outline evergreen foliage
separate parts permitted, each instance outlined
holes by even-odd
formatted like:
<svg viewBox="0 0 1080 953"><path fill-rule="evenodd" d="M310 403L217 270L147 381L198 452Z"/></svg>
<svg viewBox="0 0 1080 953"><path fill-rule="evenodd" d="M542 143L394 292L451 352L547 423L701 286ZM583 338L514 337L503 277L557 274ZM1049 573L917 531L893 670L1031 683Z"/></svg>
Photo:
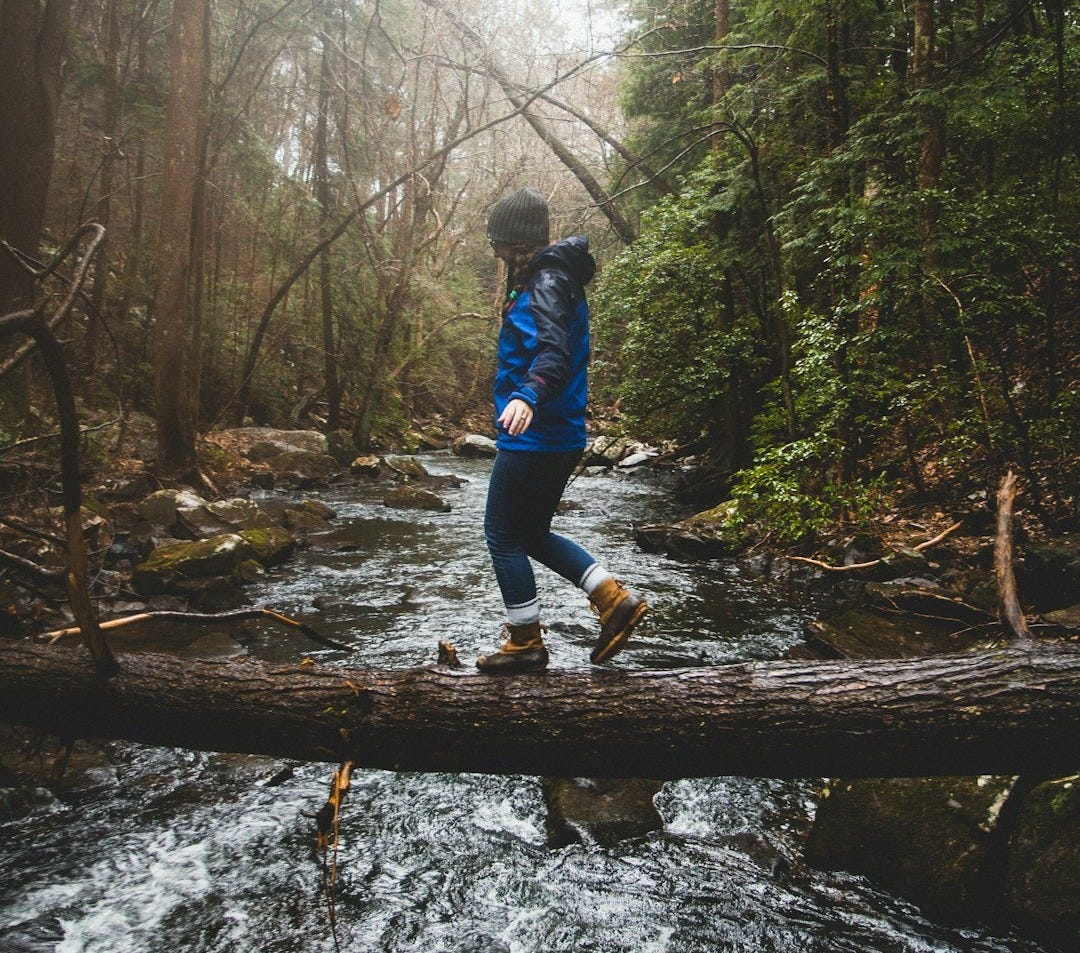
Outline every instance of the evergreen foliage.
<svg viewBox="0 0 1080 953"><path fill-rule="evenodd" d="M674 153L681 133L708 118L712 148L682 160L679 197L660 201L644 214L641 239L607 268L599 297L601 338L620 343L602 354L602 380L623 403L627 427L650 438L705 439L719 467L728 475L740 518L786 538L874 510L893 479L926 494L947 481L953 494L992 488L1006 467L1018 468L1030 481L1033 507L1050 523L1076 519L1078 287L1078 23L1053 4L1017 12L1012 5L939 8L926 62L913 74L913 30L902 9L852 3L758 5L747 1L732 7L728 50L680 55L678 70L702 76L729 63L727 87L710 103L704 81L680 98L657 77L662 58L629 62L626 99L639 123L639 142ZM678 40L702 42L714 32L711 6L682 2L650 15L679 25Z"/></svg>

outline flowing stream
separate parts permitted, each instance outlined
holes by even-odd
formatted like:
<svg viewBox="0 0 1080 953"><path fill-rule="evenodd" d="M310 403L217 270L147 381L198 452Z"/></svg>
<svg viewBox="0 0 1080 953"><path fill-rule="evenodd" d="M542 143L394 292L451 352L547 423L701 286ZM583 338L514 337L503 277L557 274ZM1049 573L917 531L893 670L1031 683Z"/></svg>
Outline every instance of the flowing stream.
<svg viewBox="0 0 1080 953"><path fill-rule="evenodd" d="M1014 937L942 927L855 876L809 870L799 862L799 843L813 813L816 782L723 778L666 783L656 799L664 829L617 845L548 848L539 778L356 772L343 812L333 916L328 906L310 817L327 798L331 765L285 764L271 759L108 744L105 759L58 797L42 791L36 807L0 825L0 953L136 953L429 951L451 953L651 953L782 953L991 953L1038 953L1039 947ZM431 472L464 476L467 484L441 493L454 507L448 514L390 510L381 505L381 487L341 487L319 494L337 512L336 529L250 590L251 601L295 615L356 648L350 659L277 629L261 628L243 647L256 658L291 661L305 655L334 664L406 667L432 662L440 638L455 643L464 662L493 647L502 611L480 535L488 463L434 455L423 460ZM632 541L632 524L680 516L655 477L608 475L574 480L556 524L647 596L653 610L614 665L626 668L689 666L778 657L797 640L807 613L724 564L685 564L641 552ZM539 573L553 667L586 667L596 621L579 592L542 569ZM190 651L221 650L227 633L206 635Z"/></svg>

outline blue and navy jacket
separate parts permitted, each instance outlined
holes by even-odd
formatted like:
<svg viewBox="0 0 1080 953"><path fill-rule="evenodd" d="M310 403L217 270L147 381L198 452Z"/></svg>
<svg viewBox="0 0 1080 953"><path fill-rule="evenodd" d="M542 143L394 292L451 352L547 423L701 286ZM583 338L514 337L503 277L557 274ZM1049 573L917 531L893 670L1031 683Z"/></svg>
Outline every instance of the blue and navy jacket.
<svg viewBox="0 0 1080 953"><path fill-rule="evenodd" d="M584 287L595 275L595 262L588 250L588 238L577 235L540 250L531 263L530 276L524 289L515 296L511 291L498 339L498 367L494 387L495 421L513 398L521 398L534 410L534 419L525 433L513 438L497 425L497 448L505 450L562 452L584 448L586 441L587 368L590 351L589 315Z"/></svg>

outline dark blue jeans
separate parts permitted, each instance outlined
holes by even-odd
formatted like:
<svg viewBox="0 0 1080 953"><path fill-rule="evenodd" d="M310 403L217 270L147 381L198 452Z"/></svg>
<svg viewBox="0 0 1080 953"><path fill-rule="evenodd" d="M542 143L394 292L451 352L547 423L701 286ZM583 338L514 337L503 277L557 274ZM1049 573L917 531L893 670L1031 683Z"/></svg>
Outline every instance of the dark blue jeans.
<svg viewBox="0 0 1080 953"><path fill-rule="evenodd" d="M581 457L581 451L557 453L500 450L496 457L489 484L484 525L485 537L503 599L512 623L517 624L534 620L539 610L535 577L529 558L535 559L578 586L595 559L576 543L550 531L550 524L568 480Z"/></svg>

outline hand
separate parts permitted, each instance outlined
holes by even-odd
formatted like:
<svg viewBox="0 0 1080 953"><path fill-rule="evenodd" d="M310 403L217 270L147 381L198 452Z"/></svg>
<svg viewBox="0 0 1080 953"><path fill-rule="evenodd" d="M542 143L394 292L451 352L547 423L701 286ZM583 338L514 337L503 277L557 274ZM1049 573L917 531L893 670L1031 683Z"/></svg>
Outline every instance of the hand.
<svg viewBox="0 0 1080 953"><path fill-rule="evenodd" d="M510 436L515 437L522 434L529 428L534 416L532 409L526 401L516 398L509 402L503 412L498 419L498 425L504 428Z"/></svg>

